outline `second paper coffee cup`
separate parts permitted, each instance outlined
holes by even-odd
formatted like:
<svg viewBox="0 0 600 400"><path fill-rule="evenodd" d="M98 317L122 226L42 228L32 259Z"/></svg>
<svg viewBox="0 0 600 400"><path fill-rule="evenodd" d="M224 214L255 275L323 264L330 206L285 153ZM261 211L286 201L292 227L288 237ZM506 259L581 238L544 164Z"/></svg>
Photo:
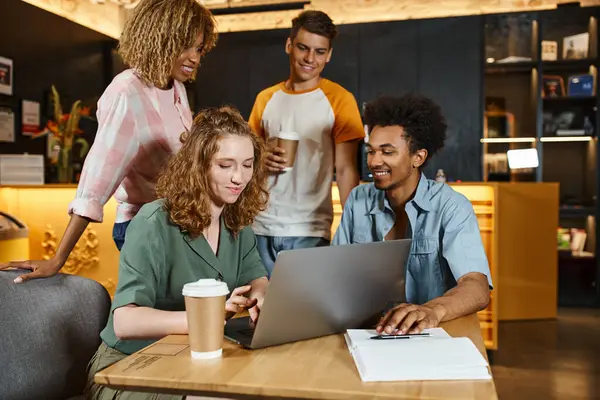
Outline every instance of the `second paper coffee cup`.
<svg viewBox="0 0 600 400"><path fill-rule="evenodd" d="M225 309L226 296L229 292L227 284L213 279L201 279L197 281L185 284L182 291L185 301L186 313L188 325L189 340L192 358L205 359L216 358L221 357L224 331Z"/></svg>
<svg viewBox="0 0 600 400"><path fill-rule="evenodd" d="M294 165L296 157L298 145L300 139L300 135L296 132L280 132L278 135L277 145L285 150L285 153L283 157L287 159L286 165L283 171L288 171L292 169Z"/></svg>

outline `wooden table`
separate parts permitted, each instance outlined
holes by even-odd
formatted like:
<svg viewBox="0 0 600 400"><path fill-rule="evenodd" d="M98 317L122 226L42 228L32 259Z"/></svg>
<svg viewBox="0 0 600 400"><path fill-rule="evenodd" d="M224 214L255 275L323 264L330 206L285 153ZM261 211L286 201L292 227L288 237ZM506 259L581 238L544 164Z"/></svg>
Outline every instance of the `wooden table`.
<svg viewBox="0 0 600 400"><path fill-rule="evenodd" d="M257 350L246 350L226 340L224 344L223 358L215 360L195 360L191 358L187 335L171 335L111 366L95 375L95 382L114 388L150 392L241 398L265 397L315 399L443 399L498 399L493 381L418 381L406 382L362 383L342 335L336 335ZM473 314L441 325L451 336L468 336L485 357L486 355L477 315ZM398 360L407 363L411 360Z"/></svg>

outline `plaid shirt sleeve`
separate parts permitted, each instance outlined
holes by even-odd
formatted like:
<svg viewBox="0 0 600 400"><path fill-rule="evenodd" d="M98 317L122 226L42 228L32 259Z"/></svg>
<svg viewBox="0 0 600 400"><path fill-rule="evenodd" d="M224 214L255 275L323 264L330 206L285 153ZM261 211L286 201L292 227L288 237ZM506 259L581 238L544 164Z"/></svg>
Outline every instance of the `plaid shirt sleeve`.
<svg viewBox="0 0 600 400"><path fill-rule="evenodd" d="M98 122L98 130L93 144L86 158L75 198L69 206L69 214L76 214L101 223L103 219L103 207L115 192L131 168L135 157L139 149L139 142L136 133L139 129L134 118L135 97L127 95L126 91L121 90L113 95L106 96L99 101L97 114Z"/></svg>

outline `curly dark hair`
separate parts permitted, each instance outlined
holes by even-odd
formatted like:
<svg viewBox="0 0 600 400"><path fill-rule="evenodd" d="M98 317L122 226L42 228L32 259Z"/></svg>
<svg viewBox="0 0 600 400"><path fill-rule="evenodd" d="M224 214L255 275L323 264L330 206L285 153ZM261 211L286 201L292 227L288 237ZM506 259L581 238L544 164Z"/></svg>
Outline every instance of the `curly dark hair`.
<svg viewBox="0 0 600 400"><path fill-rule="evenodd" d="M211 224L210 193L210 169L213 156L219 151L219 140L226 135L235 135L249 138L252 142L254 149L253 176L234 204L225 204L222 216L225 225L234 236L245 226L251 225L256 215L267 207L268 193L266 189L267 172L264 163L264 158L266 153L264 141L253 133L249 125L235 108L226 106L218 108L211 108L200 111L195 118L191 131L183 133L181 137L182 147L171 159L159 176L156 188L157 196L165 199L165 209L169 214L170 220L193 238L197 237Z"/></svg>
<svg viewBox="0 0 600 400"><path fill-rule="evenodd" d="M337 35L337 29L331 18L324 12L316 10L308 10L300 13L297 17L292 20L292 26L290 36L291 40L295 39L299 30L303 29L311 33L326 37L330 40L330 44Z"/></svg>
<svg viewBox="0 0 600 400"><path fill-rule="evenodd" d="M404 130L406 139L409 144L410 153L413 154L420 149L426 149L428 153L428 159L443 147L445 142L447 125L440 107L430 98L416 94L407 94L400 97L382 96L366 105L364 118L370 133L375 126L401 126Z"/></svg>

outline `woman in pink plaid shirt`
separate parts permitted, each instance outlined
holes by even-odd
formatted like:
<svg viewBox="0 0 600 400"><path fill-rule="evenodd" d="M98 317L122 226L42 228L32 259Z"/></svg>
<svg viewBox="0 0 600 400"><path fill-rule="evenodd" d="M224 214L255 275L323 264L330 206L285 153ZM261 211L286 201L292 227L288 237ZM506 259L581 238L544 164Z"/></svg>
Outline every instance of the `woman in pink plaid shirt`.
<svg viewBox="0 0 600 400"><path fill-rule="evenodd" d="M98 102L97 120L99 125L94 143L86 159L75 198L69 206L70 220L55 256L49 260L33 260L0 265L0 269L11 267L28 269L33 272L15 278L15 284L34 278L53 276L62 268L70 253L90 222L102 222L103 208L113 194L118 204L113 236L119 251L123 244L127 226L141 206L156 199L155 186L158 173L170 156L180 149L180 134L191 129L192 116L183 82L194 79L202 56L213 48L217 39L216 25L211 12L195 0L142 0L128 20L120 39L119 52L124 61L131 67L114 78Z"/></svg>

